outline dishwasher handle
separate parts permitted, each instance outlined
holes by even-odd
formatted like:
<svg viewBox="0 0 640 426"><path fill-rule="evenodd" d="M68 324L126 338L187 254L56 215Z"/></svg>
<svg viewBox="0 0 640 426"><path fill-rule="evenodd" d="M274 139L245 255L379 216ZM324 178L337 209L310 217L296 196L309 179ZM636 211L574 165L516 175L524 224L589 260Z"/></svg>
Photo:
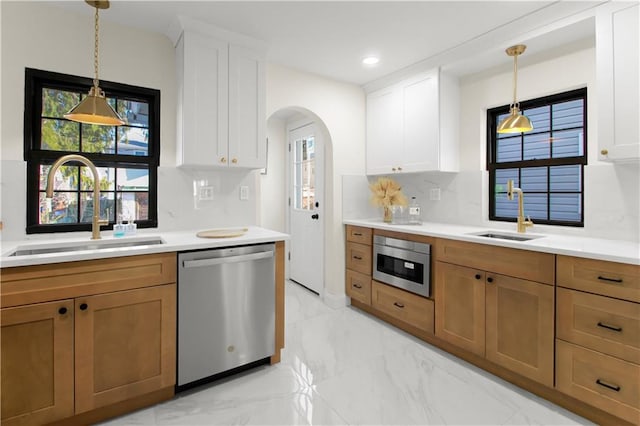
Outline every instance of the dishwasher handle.
<svg viewBox="0 0 640 426"><path fill-rule="evenodd" d="M243 262L270 258L274 257L274 251L265 251L267 252L262 252L250 254L240 255L224 257L212 258L197 260L183 261L183 268L189 268L204 267L222 264Z"/></svg>

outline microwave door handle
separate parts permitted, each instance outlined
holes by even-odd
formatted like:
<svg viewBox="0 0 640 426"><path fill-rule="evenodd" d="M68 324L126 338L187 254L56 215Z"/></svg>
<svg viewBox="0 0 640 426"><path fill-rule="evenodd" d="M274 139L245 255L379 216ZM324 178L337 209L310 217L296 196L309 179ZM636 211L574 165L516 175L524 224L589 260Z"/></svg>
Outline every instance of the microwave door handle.
<svg viewBox="0 0 640 426"><path fill-rule="evenodd" d="M273 251L263 252L250 254L233 256L204 259L199 260L183 261L183 268L191 268L211 266L222 264L243 262L263 259L272 258L274 255Z"/></svg>

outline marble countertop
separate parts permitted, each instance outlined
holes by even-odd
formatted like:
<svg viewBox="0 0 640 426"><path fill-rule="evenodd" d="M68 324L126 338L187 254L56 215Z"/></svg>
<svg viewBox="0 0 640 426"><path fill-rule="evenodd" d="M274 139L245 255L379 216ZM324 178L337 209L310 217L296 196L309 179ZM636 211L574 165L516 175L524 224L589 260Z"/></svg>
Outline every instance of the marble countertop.
<svg viewBox="0 0 640 426"><path fill-rule="evenodd" d="M530 232L523 234L518 234L514 231L508 231L483 227L469 226L435 223L424 223L420 225L398 225L385 223L380 220L372 219L368 220L344 220L344 224L373 228L420 235L458 240L542 252L603 260L631 264L640 265L640 244L628 241L615 240ZM484 237L472 234L483 232L491 232L499 234L520 235L537 238L526 241L516 241Z"/></svg>
<svg viewBox="0 0 640 426"><path fill-rule="evenodd" d="M32 255L10 256L17 248L23 249L62 246L90 242L89 238L65 238L37 239L17 241L2 241L2 246L0 258L0 267L5 268L87 260L157 253L183 251L234 246L288 240L290 235L258 227L248 227L247 231L243 236L228 238L200 238L195 235L199 230L149 233L145 232L131 237L114 238L111 232L104 232L100 243L123 242L132 242L143 243L148 240L157 237L162 239L162 244L139 245L135 246L106 248L92 250L70 251Z"/></svg>

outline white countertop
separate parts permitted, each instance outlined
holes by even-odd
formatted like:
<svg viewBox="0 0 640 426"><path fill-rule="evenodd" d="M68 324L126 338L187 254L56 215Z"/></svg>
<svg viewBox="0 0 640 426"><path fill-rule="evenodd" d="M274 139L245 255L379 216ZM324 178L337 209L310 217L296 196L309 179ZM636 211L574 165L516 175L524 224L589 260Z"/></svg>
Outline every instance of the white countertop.
<svg viewBox="0 0 640 426"><path fill-rule="evenodd" d="M228 238L200 238L195 235L199 230L151 233L140 233L136 236L129 237L115 238L108 231L103 233L103 237L99 242L118 242L143 241L155 237L162 238L164 244L143 245L131 247L110 248L31 255L15 256L10 256L18 247L22 248L52 246L62 246L77 243L88 243L92 241L85 238L61 238L15 241L2 241L2 253L0 259L0 267L5 268L10 267L25 266L117 257L157 253L183 251L244 245L288 240L290 235L258 227L248 227L248 231L243 236Z"/></svg>
<svg viewBox="0 0 640 426"><path fill-rule="evenodd" d="M371 220L344 220L345 224L427 236L444 238L527 250L595 259L631 264L640 265L640 244L626 241L548 234L529 232L525 234L518 234L514 231L508 231L481 227L456 225L436 223L424 223L420 225L398 225L385 223L380 220L369 219ZM484 237L468 234L484 232L488 231L499 234L533 236L540 237L527 241L515 241Z"/></svg>

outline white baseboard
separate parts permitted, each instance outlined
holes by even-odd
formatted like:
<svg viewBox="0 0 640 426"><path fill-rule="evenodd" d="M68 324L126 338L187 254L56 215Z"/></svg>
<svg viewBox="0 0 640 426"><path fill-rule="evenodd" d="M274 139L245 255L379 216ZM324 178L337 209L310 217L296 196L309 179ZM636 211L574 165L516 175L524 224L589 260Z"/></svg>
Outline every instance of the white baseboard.
<svg viewBox="0 0 640 426"><path fill-rule="evenodd" d="M344 294L340 295L336 295L325 292L324 295L324 303L330 307L334 309L341 308L348 305L349 303L348 297Z"/></svg>

